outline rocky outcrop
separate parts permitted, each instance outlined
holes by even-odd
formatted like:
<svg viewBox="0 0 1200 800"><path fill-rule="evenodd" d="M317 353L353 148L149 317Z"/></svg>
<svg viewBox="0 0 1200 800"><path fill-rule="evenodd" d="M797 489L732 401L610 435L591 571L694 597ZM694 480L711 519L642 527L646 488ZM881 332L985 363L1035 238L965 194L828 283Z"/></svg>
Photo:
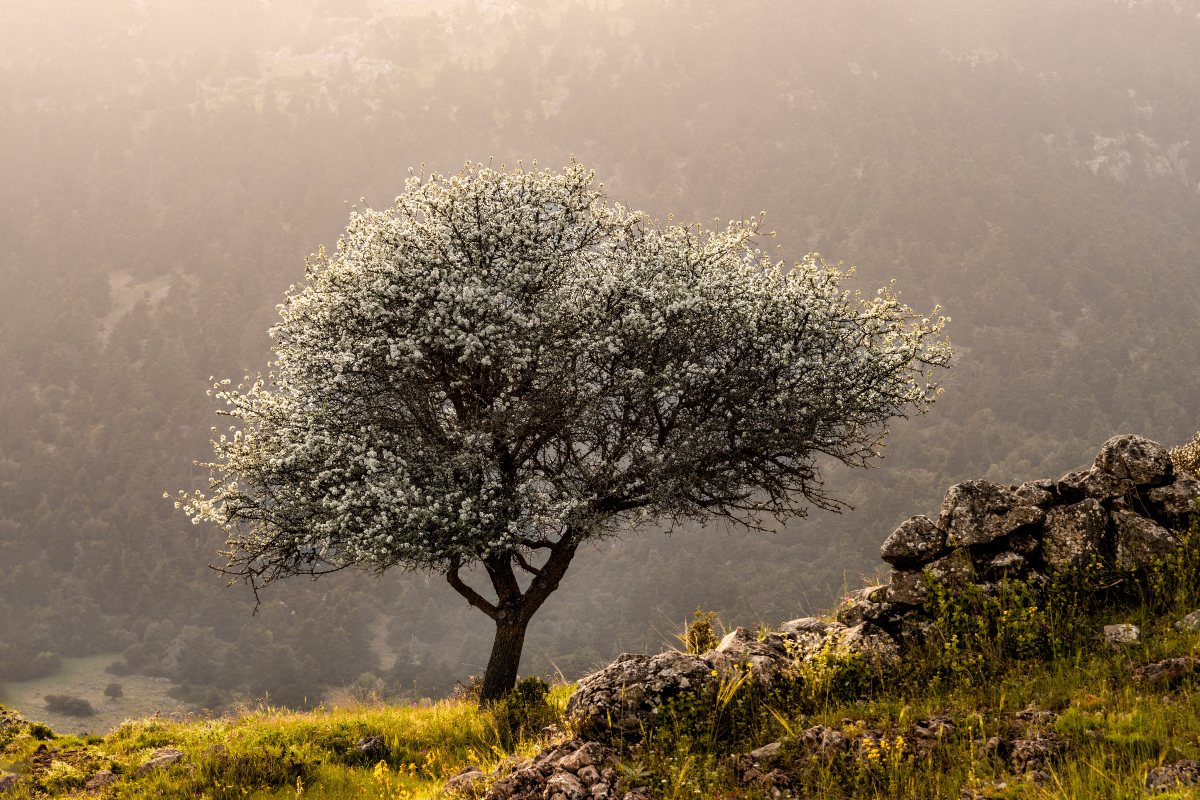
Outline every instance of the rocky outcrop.
<svg viewBox="0 0 1200 800"><path fill-rule="evenodd" d="M611 749L596 742L589 742L576 738L545 750L534 758L518 764L512 772L496 781L484 797L488 800L606 800L617 797L617 778L613 764Z"/></svg>

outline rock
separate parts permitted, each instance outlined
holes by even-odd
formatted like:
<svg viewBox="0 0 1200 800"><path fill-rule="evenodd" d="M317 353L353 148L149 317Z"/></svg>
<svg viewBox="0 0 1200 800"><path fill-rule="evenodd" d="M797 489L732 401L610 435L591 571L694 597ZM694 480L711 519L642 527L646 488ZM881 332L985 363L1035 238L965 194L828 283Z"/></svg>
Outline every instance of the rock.
<svg viewBox="0 0 1200 800"><path fill-rule="evenodd" d="M113 774L110 770L100 770L94 774L92 778L85 784L84 789L90 792L100 791L99 790L118 780L117 776Z"/></svg>
<svg viewBox="0 0 1200 800"><path fill-rule="evenodd" d="M815 617L807 617L793 620L783 623L779 629L779 635L787 641L788 650L795 657L802 659L810 658L824 646L832 630L843 630L845 626L839 623L830 623Z"/></svg>
<svg viewBox="0 0 1200 800"><path fill-rule="evenodd" d="M441 794L472 794L479 789L486 783L487 777L480 769L472 765L468 765L453 776L449 778L441 791Z"/></svg>
<svg viewBox="0 0 1200 800"><path fill-rule="evenodd" d="M938 526L947 532L947 544L952 547L986 544L1014 532L1023 527L1040 523L1046 513L1036 506L1025 505L1013 490L983 480L976 480L954 485L949 491L941 507Z"/></svg>
<svg viewBox="0 0 1200 800"><path fill-rule="evenodd" d="M1132 481L1118 477L1094 467L1088 469L1071 472L1059 479L1056 485L1056 489L1060 496L1069 502L1075 502L1087 498L1095 499L1102 503L1132 495L1136 492L1136 486Z"/></svg>
<svg viewBox="0 0 1200 800"><path fill-rule="evenodd" d="M1174 483L1164 486L1151 489L1146 496L1150 514L1160 524L1175 530L1185 530L1189 525L1193 514L1198 513L1197 500L1200 500L1200 482L1187 474L1178 476Z"/></svg>
<svg viewBox="0 0 1200 800"><path fill-rule="evenodd" d="M918 515L907 520L898 527L885 540L880 549L882 559L895 566L919 566L935 559L946 549L946 533L926 516Z"/></svg>
<svg viewBox="0 0 1200 800"><path fill-rule="evenodd" d="M1125 623L1104 626L1103 631L1103 636L1105 641L1111 644L1130 644L1137 643L1140 638L1140 628L1134 624Z"/></svg>
<svg viewBox="0 0 1200 800"><path fill-rule="evenodd" d="M546 791L552 797L559 794L566 800L583 800L591 794L576 776L566 771L554 773L546 782Z"/></svg>
<svg viewBox="0 0 1200 800"><path fill-rule="evenodd" d="M1174 469L1169 452L1163 445L1137 435L1127 434L1113 437L1103 444L1094 464L1095 468L1121 479L1127 479L1139 486L1160 486L1170 482L1174 474Z"/></svg>
<svg viewBox="0 0 1200 800"><path fill-rule="evenodd" d="M1116 565L1118 569L1131 570L1147 567L1173 552L1180 546L1180 541L1175 535L1148 519L1129 511L1116 511L1112 515L1116 531Z"/></svg>
<svg viewBox="0 0 1200 800"><path fill-rule="evenodd" d="M186 757L182 751L172 748L162 748L153 753L150 760L138 767L135 771L135 776L140 777L144 776L154 771L171 766L183 760Z"/></svg>
<svg viewBox="0 0 1200 800"><path fill-rule="evenodd" d="M802 653L797 651L789 639L777 633L770 633L761 639L747 632L744 628L738 627L723 638L716 648L703 656L704 660L724 676L735 672L739 665L749 664L755 681L763 688L770 687L783 669Z"/></svg>
<svg viewBox="0 0 1200 800"><path fill-rule="evenodd" d="M607 751L604 746L596 742L587 742L561 760L560 765L565 769L577 773L586 768L595 768L595 766L603 763L607 756Z"/></svg>
<svg viewBox="0 0 1200 800"><path fill-rule="evenodd" d="M969 551L965 548L959 548L948 555L931 563L925 567L925 571L928 575L945 588L953 590L965 588L975 577L974 565Z"/></svg>
<svg viewBox="0 0 1200 800"><path fill-rule="evenodd" d="M657 723L659 711L668 703L682 696L696 696L702 703L704 695L715 694L718 679L711 664L701 657L679 652L669 652L654 656L623 654L606 667L582 679L577 690L568 702L566 712L581 736L588 739L598 739L610 732L620 736L637 736Z"/></svg>
<svg viewBox="0 0 1200 800"><path fill-rule="evenodd" d="M1141 666L1134 671L1134 680L1152 688L1171 688L1184 680L1193 676L1200 670L1200 658L1186 656L1166 659Z"/></svg>
<svg viewBox="0 0 1200 800"><path fill-rule="evenodd" d="M1200 783L1200 762L1189 759L1183 759L1168 765L1159 766L1150 770L1147 776L1145 786L1147 791L1153 793L1174 791L1180 788L1193 786Z"/></svg>
<svg viewBox="0 0 1200 800"><path fill-rule="evenodd" d="M1016 578L1023 574L1028 567L1028 561L1022 554L1006 550L1001 551L981 556L975 560L975 568L976 572L999 578L1003 577Z"/></svg>
<svg viewBox="0 0 1200 800"><path fill-rule="evenodd" d="M1196 610L1191 612L1173 624L1177 630L1186 631L1200 631L1200 610Z"/></svg>
<svg viewBox="0 0 1200 800"><path fill-rule="evenodd" d="M382 758L386 753L386 744L384 738L376 735L360 738L353 747L353 749L368 759L375 760Z"/></svg>
<svg viewBox="0 0 1200 800"><path fill-rule="evenodd" d="M891 665L899 660L900 650L895 640L881 628L868 621L859 625L842 630L838 635L838 640L835 645L837 653L844 656L861 656L871 663L879 665Z"/></svg>
<svg viewBox="0 0 1200 800"><path fill-rule="evenodd" d="M797 748L802 758L829 761L849 751L851 744L851 740L847 735L836 729L822 725L816 725L802 732L796 740Z"/></svg>
<svg viewBox="0 0 1200 800"><path fill-rule="evenodd" d="M762 746L751 751L747 755L753 760L757 762L767 761L777 755L782 748L782 742L776 741Z"/></svg>
<svg viewBox="0 0 1200 800"><path fill-rule="evenodd" d="M1023 709L1013 714L1017 719L1036 724L1045 724L1053 721L1058 717L1057 713L1051 710L1041 708L1032 702Z"/></svg>
<svg viewBox="0 0 1200 800"><path fill-rule="evenodd" d="M1043 479L1022 483L1013 490L1017 498L1025 505L1045 508L1053 504L1055 498L1054 491L1055 482Z"/></svg>
<svg viewBox="0 0 1200 800"><path fill-rule="evenodd" d="M588 765L579 768L576 774L580 781L586 786L591 786L601 781L601 774L595 766Z"/></svg>
<svg viewBox="0 0 1200 800"><path fill-rule="evenodd" d="M15 787L19 779L18 775L12 774L6 774L4 775L0 775L0 792L5 792L14 787Z"/></svg>
<svg viewBox="0 0 1200 800"><path fill-rule="evenodd" d="M869 621L874 622L887 616L891 610L891 605L885 601L888 586L883 585L876 585L867 587L850 593L839 607L836 618L839 623L851 627Z"/></svg>
<svg viewBox="0 0 1200 800"><path fill-rule="evenodd" d="M925 585L922 571L892 571L890 582L886 595L888 603L907 606L921 606L928 595L928 591Z"/></svg>
<svg viewBox="0 0 1200 800"><path fill-rule="evenodd" d="M1088 498L1074 504L1052 508L1048 511L1044 525L1043 551L1046 563L1055 569L1082 568L1103 556L1108 526L1108 515L1096 499Z"/></svg>
<svg viewBox="0 0 1200 800"><path fill-rule="evenodd" d="M1064 743L1056 737L1048 735L1040 735L1034 738L1014 740L1011 744L1009 755L1009 759L1014 772L1018 775L1047 769L1053 761L1064 752Z"/></svg>

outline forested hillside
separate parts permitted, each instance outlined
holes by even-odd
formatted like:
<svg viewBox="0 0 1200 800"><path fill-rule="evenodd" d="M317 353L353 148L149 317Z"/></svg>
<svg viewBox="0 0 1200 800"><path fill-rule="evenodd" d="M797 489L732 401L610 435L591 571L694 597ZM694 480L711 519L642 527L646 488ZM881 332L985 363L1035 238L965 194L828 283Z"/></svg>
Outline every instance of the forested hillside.
<svg viewBox="0 0 1200 800"><path fill-rule="evenodd" d="M731 3L678 0L501 0L242 3L229 0L87 3L17 1L0 8L8 42L0 56L0 127L5 177L0 192L0 588L0 682L54 670L54 655L112 654L117 668L173 678L186 701L214 707L241 693L299 705L371 671L393 688L436 694L481 668L490 635L484 620L436 577L347 575L272 587L255 617L252 596L209 570L223 537L175 512L162 493L202 485L214 408L208 381L265 369L276 306L319 244L333 245L352 204L386 205L412 169L449 172L468 160L565 162L572 155L596 169L613 198L676 219L740 218L764 211L785 259L811 251L855 265L864 291L894 279L912 307L943 306L958 356L933 414L896 427L882 468L865 474L831 469L828 481L855 511L792 522L773 536L718 529L632 537L584 554L531 628L523 669L573 677L621 651L646 648L671 635L697 605L718 610L729 624L775 623L826 606L877 562L877 545L902 518L935 504L944 486L971 477L1055 476L1085 461L1111 433L1130 430L1173 445L1200 427L1200 165L1200 5L1194 2L868 0Z"/></svg>

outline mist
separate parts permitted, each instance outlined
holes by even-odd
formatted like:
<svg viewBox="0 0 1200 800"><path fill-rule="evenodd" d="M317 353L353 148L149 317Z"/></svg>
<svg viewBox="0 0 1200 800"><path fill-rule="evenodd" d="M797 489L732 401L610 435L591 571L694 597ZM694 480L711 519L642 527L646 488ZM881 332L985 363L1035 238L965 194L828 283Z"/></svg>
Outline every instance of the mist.
<svg viewBox="0 0 1200 800"><path fill-rule="evenodd" d="M521 672L573 679L616 655L669 645L696 608L717 611L724 626L768 624L826 609L879 564L878 545L902 519L936 508L947 485L973 477L1005 482L1056 476L1083 463L1110 434L1132 431L1173 446L1200 428L1200 350L1195 346L1200 304L1200 9L1190 2L868 0L730 3L677 0L473 0L18 2L1 7L0 97L3 164L0 281L0 702L41 714L42 679L70 674L77 691L95 697L112 680L137 688L84 724L96 729L161 708L220 711L254 698L309 707L339 692L438 697L482 670L491 630L437 575L352 573L278 584L256 599L207 567L221 559L222 531L188 524L162 493L203 487L215 408L209 376L237 379L266 369L276 307L319 245L334 246L352 207L387 207L410 175L452 172L466 162L560 167L573 158L594 169L611 197L665 219L706 222L764 215L782 259L813 252L856 269L856 286L867 293L893 279L914 309L944 308L957 355L933 412L895 426L881 467L865 472L830 466L827 485L854 510L793 520L769 535L721 525L615 539L585 552L530 627Z"/></svg>

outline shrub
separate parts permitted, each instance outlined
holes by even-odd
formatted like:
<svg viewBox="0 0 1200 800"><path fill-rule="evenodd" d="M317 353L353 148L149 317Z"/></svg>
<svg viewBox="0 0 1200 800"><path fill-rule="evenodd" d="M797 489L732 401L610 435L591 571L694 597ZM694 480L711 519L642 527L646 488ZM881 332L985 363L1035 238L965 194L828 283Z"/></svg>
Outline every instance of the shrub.
<svg viewBox="0 0 1200 800"><path fill-rule="evenodd" d="M712 623L716 616L716 612L707 612L697 609L693 614L693 620L687 625L683 634L679 637L684 646L685 652L695 655L700 655L716 647L719 642L713 630Z"/></svg>
<svg viewBox="0 0 1200 800"><path fill-rule="evenodd" d="M1200 431L1194 438L1188 442L1170 450L1171 459L1176 469L1200 474Z"/></svg>
<svg viewBox="0 0 1200 800"><path fill-rule="evenodd" d="M124 696L123 688L121 684L117 682L110 682L106 687L104 691L105 696L111 699L116 699Z"/></svg>
<svg viewBox="0 0 1200 800"><path fill-rule="evenodd" d="M90 717L96 713L94 708L88 700L70 695L46 695L44 699L47 710L53 713L74 717Z"/></svg>
<svg viewBox="0 0 1200 800"><path fill-rule="evenodd" d="M496 724L496 728L505 747L511 747L522 740L538 734L545 727L556 721L556 714L547 701L550 687L545 681L535 675L518 680L506 698L493 706L492 711Z"/></svg>

